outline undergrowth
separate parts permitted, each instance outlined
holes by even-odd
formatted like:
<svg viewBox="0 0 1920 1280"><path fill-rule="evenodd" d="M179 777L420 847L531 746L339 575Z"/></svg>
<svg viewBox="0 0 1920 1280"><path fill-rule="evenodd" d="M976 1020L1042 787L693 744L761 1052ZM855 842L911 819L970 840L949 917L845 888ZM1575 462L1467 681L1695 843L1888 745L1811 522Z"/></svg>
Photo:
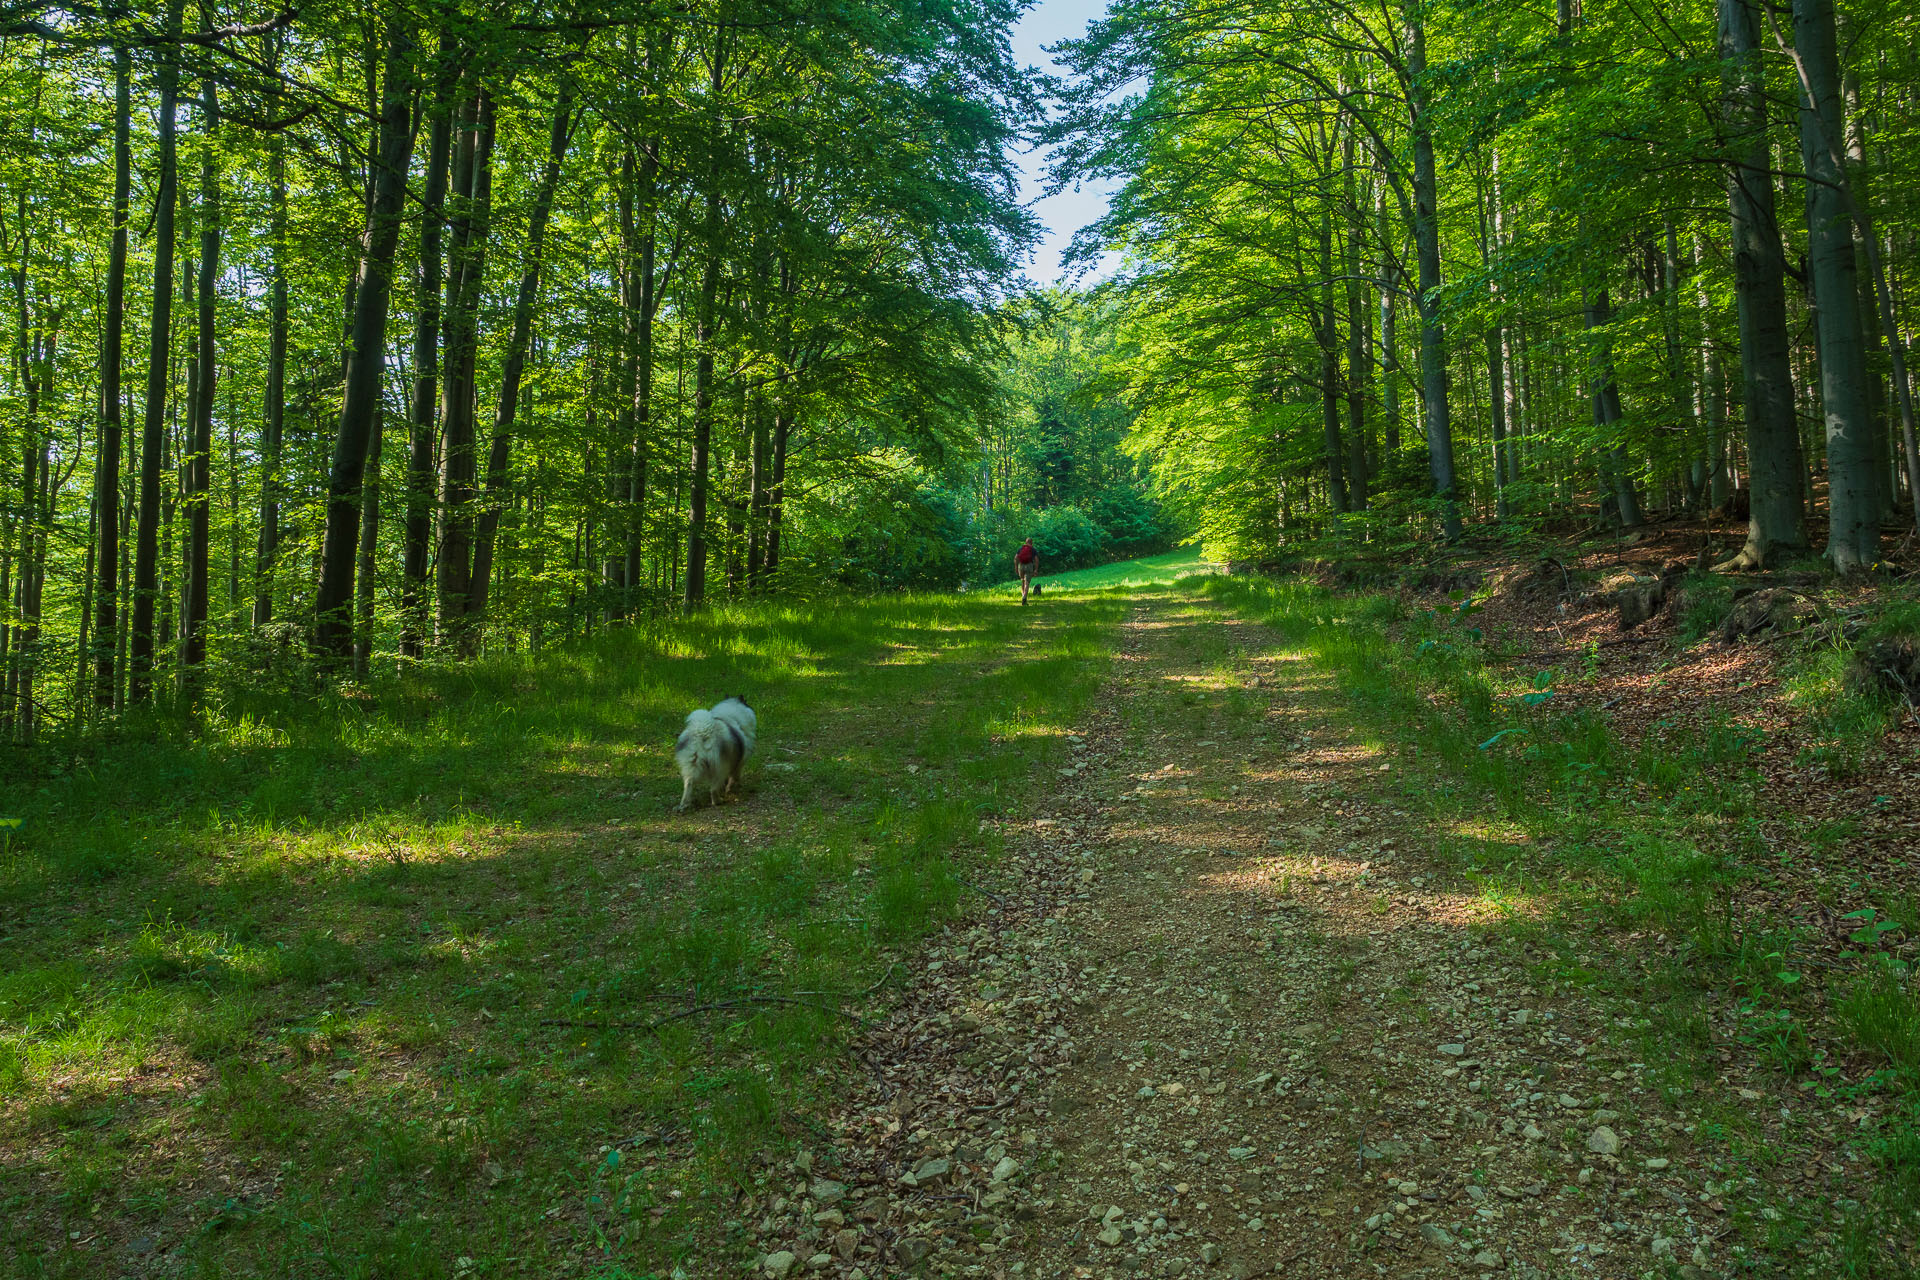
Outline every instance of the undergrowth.
<svg viewBox="0 0 1920 1280"><path fill-rule="evenodd" d="M1862 1138L1880 1169L1873 1198L1848 1214L1844 1242L1826 1257L1844 1275L1886 1275L1911 1264L1920 1158L1913 1127L1920 1100L1920 1003L1909 967L1889 947L1916 926L1913 899L1885 893L1850 912L1855 946L1837 970L1810 951L1811 939L1788 922L1738 907L1741 886L1784 866L1762 805L1762 734L1719 713L1660 722L1631 747L1615 737L1602 713L1571 705L1564 693L1587 674L1577 667L1511 672L1488 661L1468 594L1427 609L1378 593L1336 593L1302 581L1229 578L1205 583L1209 595L1276 630L1330 673L1378 746L1408 761L1406 803L1424 807L1435 830L1508 830L1511 840L1460 839L1450 851L1464 874L1505 903L1526 902L1508 926L1557 953L1559 979L1608 986L1624 997L1651 1039L1646 1051L1671 1059L1698 1087L1722 1069L1712 1046L1732 1042L1798 1087L1828 1099L1877 1100L1878 1127ZM1803 659L1790 695L1807 700L1816 759L1837 776L1859 768L1884 733L1890 706L1866 694L1841 696L1843 653L1836 646ZM1669 960L1652 966L1622 935L1659 940ZM1698 627L1716 605L1705 599L1682 625ZM1596 951L1612 971L1604 978L1589 967ZM1736 1164L1754 1138L1729 1147Z"/></svg>

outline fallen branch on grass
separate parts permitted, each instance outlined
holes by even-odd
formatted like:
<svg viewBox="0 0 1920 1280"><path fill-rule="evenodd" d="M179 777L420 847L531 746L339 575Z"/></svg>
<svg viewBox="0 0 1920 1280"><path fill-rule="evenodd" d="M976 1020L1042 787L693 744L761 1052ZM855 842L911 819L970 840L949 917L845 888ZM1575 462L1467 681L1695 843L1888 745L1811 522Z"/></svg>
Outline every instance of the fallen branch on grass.
<svg viewBox="0 0 1920 1280"><path fill-rule="evenodd" d="M542 1019L536 1025L589 1030L627 1029L654 1032L672 1023L709 1012L762 1005L796 1006L845 1017L857 1019L857 1015L836 1006L781 996L750 996L732 1000L720 1001L685 1008L651 1021L587 1021L572 1019Z"/></svg>
<svg viewBox="0 0 1920 1280"><path fill-rule="evenodd" d="M879 990L890 979L898 963L889 966L877 981L867 988L844 996L829 992L806 991L790 996L756 993L690 1006L653 1020L590 1021L575 1019L541 1019L535 1025L588 1030L628 1029L655 1032L665 1026L703 1013L758 1005L803 1007L863 1022L863 1017L840 1006L798 998L802 996L824 996L845 1001L862 999Z"/></svg>

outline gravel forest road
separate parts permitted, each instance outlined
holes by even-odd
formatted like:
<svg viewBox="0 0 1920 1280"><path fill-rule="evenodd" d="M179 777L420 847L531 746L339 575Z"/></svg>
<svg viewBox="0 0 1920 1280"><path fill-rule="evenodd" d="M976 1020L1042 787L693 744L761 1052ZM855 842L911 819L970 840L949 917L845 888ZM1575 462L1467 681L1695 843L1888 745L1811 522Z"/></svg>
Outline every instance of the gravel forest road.
<svg viewBox="0 0 1920 1280"><path fill-rule="evenodd" d="M1480 927L1527 904L1501 900L1432 863L1390 761L1366 745L1330 679L1273 635L1192 591L1145 593L1125 626L1110 689L1073 745L1075 761L1036 812L1003 823L1007 857L981 891L993 904L936 942L910 994L856 1044L872 1073L769 1196L751 1206L756 1275L1036 1277L1701 1276L1722 1273L1723 1208L1705 1170L1691 1166L1689 1098L1664 1098L1632 1054L1636 1039L1581 991L1560 985L1514 932Z"/></svg>

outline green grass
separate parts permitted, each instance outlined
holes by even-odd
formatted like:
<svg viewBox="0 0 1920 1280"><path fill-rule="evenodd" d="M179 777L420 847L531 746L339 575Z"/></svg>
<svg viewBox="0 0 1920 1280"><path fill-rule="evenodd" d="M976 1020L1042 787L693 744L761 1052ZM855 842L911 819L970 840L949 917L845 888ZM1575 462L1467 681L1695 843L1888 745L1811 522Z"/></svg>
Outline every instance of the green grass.
<svg viewBox="0 0 1920 1280"><path fill-rule="evenodd" d="M1004 599L900 598L715 609L685 623L611 632L576 650L387 679L361 698L236 697L186 739L154 733L91 746L50 773L7 781L6 816L25 818L0 860L0 1243L21 1275L120 1275L131 1243L196 1274L405 1276L618 1275L718 1274L741 1236L732 1197L835 1088L854 994L882 983L916 940L949 916L998 853L987 819L1022 802L1105 674L1121 599L1082 596L1038 615ZM763 736L742 801L681 817L670 745L685 711L737 691L757 707Z"/></svg>
<svg viewBox="0 0 1920 1280"><path fill-rule="evenodd" d="M1199 546L1191 546L1154 556L1112 563L1092 568L1043 575L1036 580L1045 587L1043 597L1054 592L1080 592L1168 585L1186 576L1219 573L1220 566L1204 561ZM1018 591L1018 579L1009 579L996 589Z"/></svg>
<svg viewBox="0 0 1920 1280"><path fill-rule="evenodd" d="M1488 661L1470 615L1456 605L1423 611L1376 593L1337 594L1304 582L1220 577L1202 588L1228 608L1268 624L1334 680L1369 745L1394 756L1399 799L1442 859L1507 913L1501 930L1544 953L1535 978L1618 993L1620 1015L1637 1026L1643 1060L1662 1064L1677 1094L1696 1099L1725 1143L1725 1165L1770 1185L1783 1138L1757 1116L1732 1107L1714 1114L1727 1045L1833 1110L1844 1099L1867 1102L1886 1116L1851 1140L1853 1156L1884 1170L1870 1194L1830 1215L1814 1201L1761 1200L1782 1216L1754 1229L1780 1238L1754 1247L1788 1257L1787 1235L1808 1246L1809 1263L1791 1275L1909 1275L1913 1215L1919 1207L1920 1002L1909 968L1885 947L1912 922L1912 895L1877 893L1882 911L1855 914L1857 949L1841 967L1809 953L1809 937L1791 921L1735 905L1751 880L1788 871L1795 850L1819 857L1818 841L1782 842L1780 816L1763 808L1762 735L1722 715L1656 724L1640 744L1621 744L1601 715L1569 707L1561 691L1581 678L1575 671L1514 671ZM1823 762L1835 776L1857 769L1885 727L1885 707L1870 715L1839 699L1839 656L1823 652L1803 660L1789 698L1822 697L1809 714ZM1836 864L1849 893L1874 890Z"/></svg>

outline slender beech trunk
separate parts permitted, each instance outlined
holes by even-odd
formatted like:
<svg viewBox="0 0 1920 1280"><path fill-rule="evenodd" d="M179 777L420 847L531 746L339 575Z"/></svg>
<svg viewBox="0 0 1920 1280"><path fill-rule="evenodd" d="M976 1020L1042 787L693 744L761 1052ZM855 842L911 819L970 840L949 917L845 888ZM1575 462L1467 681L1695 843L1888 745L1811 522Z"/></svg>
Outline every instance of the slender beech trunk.
<svg viewBox="0 0 1920 1280"><path fill-rule="evenodd" d="M122 375L131 159L130 130L131 109L130 52L123 44L114 49L115 102L113 219L103 321L100 397L100 421L94 493L97 537L95 607L93 628L94 698L99 707L110 709L115 705L118 689L115 662L118 640L118 608L120 544L120 477L123 422Z"/></svg>
<svg viewBox="0 0 1920 1280"><path fill-rule="evenodd" d="M544 240L562 162L571 129L572 86L564 83L557 98L546 162L537 187L529 222L526 254L502 376L489 457L484 508L478 520L468 606L468 631L477 637L482 624L488 598L501 508L506 498L512 438L531 335L532 317L539 290Z"/></svg>
<svg viewBox="0 0 1920 1280"><path fill-rule="evenodd" d="M257 629L272 622L274 605L273 575L279 551L282 490L281 461L284 435L289 308L287 273L287 188L284 133L276 132L270 137L268 159L270 195L269 217L270 263L268 347L262 423L259 445L261 479L259 524L254 573L252 624ZM269 67L277 67L282 40L280 32L271 37ZM278 94L271 100L278 106Z"/></svg>
<svg viewBox="0 0 1920 1280"><path fill-rule="evenodd" d="M368 673L373 649L376 558L380 517L380 468L385 420L384 412L376 402L375 418L367 449L366 462L360 494L360 520L357 543L357 566L355 582L353 657L354 676L363 680Z"/></svg>
<svg viewBox="0 0 1920 1280"><path fill-rule="evenodd" d="M776 346L776 369L783 378L773 397L768 486L767 490L766 547L763 563L764 578L771 583L777 573L781 556L784 513L784 482L794 406L797 356L792 335L793 308L797 285L788 260L782 257L778 271L779 284L776 305L780 307L779 336Z"/></svg>
<svg viewBox="0 0 1920 1280"><path fill-rule="evenodd" d="M1765 568L1778 552L1807 547L1801 477L1803 468L1795 406L1786 313L1784 254L1778 226L1766 125L1765 88L1751 0L1718 0L1718 38L1723 67L1723 114L1735 151L1726 176L1737 305L1749 482L1749 529L1743 549L1719 568Z"/></svg>
<svg viewBox="0 0 1920 1280"><path fill-rule="evenodd" d="M651 445L652 403L654 376L654 328L661 290L655 276L656 242L655 198L660 164L658 139L644 147L641 168L641 211L646 226L639 238L639 288L637 326L631 351L633 377L631 403L630 464L627 470L627 535L625 551L625 575L627 583L638 586L643 559Z"/></svg>
<svg viewBox="0 0 1920 1280"><path fill-rule="evenodd" d="M175 50L164 45L157 52L158 122L157 157L159 168L154 211L154 263L149 355L143 416L138 521L135 534L132 613L128 660L128 701L138 703L150 700L155 648L155 615L159 592L158 567L162 471L170 358L170 343L175 247L174 223L177 198L177 132L176 109L179 73ZM181 0L170 0L165 30L179 31Z"/></svg>
<svg viewBox="0 0 1920 1280"><path fill-rule="evenodd" d="M1834 141L1843 136L1836 27L1832 0L1793 0L1794 48L1802 79L1799 116L1802 157L1807 174L1808 275L1812 288L1818 334L1821 402L1824 413L1829 489L1829 539L1825 557L1842 574L1869 568L1879 560L1878 500L1871 421L1865 403L1866 362L1858 305L1859 290L1849 209L1842 188L1845 177Z"/></svg>
<svg viewBox="0 0 1920 1280"><path fill-rule="evenodd" d="M1399 390L1398 329L1398 284L1384 240L1378 285L1379 297L1381 412L1384 447L1387 454L1397 453L1401 446ZM1381 235L1385 236L1387 224L1384 215L1380 219Z"/></svg>
<svg viewBox="0 0 1920 1280"><path fill-rule="evenodd" d="M1595 422L1604 443L1601 469L1613 497L1619 522L1624 527L1632 528L1645 523L1627 454L1618 438L1617 427L1624 417L1611 351L1611 342L1607 331L1614 317L1608 292L1602 289L1586 305L1586 325L1595 342L1592 398Z"/></svg>
<svg viewBox="0 0 1920 1280"><path fill-rule="evenodd" d="M1697 278L1695 294L1702 325L1700 352L1701 407L1708 434L1707 455L1708 471L1705 497L1709 513L1717 511L1726 505L1729 495L1729 462L1727 442L1727 388L1720 350L1709 323L1710 302L1704 279ZM1695 253L1696 265L1701 253L1696 239Z"/></svg>
<svg viewBox="0 0 1920 1280"><path fill-rule="evenodd" d="M196 362L186 468L186 498L188 525L187 578L184 591L182 669L190 693L197 692L206 656L206 631L208 618L212 426L217 371L215 345L215 294L221 238L219 182L215 159L217 140L218 106L213 82L208 79L202 85L202 147L200 181L200 239L197 284Z"/></svg>
<svg viewBox="0 0 1920 1280"><path fill-rule="evenodd" d="M1432 480L1445 539L1456 542L1462 531L1457 496L1448 393L1446 341L1441 313L1442 285L1436 163L1430 112L1423 17L1416 6L1409 24L1407 66L1413 157L1412 183L1421 326L1420 349L1426 436Z"/></svg>
<svg viewBox="0 0 1920 1280"><path fill-rule="evenodd" d="M1349 497L1355 510L1364 510L1367 504L1368 478L1368 446L1366 420L1366 393L1372 377L1368 335L1368 309L1363 286L1363 221L1360 185L1356 177L1354 132L1349 122L1343 141L1343 164L1346 190L1347 224L1344 251L1347 332L1345 390L1346 396Z"/></svg>
<svg viewBox="0 0 1920 1280"><path fill-rule="evenodd" d="M1495 511L1497 520L1507 520L1510 516L1507 433L1509 429L1507 414L1505 356L1505 332L1499 317L1500 295L1492 267L1502 228L1499 183L1499 158L1495 151L1486 192L1481 233L1481 251L1483 266L1487 272L1492 317L1484 336L1485 359L1489 397L1492 468L1496 498Z"/></svg>
<svg viewBox="0 0 1920 1280"><path fill-rule="evenodd" d="M441 416L440 532L436 575L439 643L463 655L473 651L465 626L472 574L473 505L477 480L476 409L477 311L484 269L491 210L491 163L496 124L495 103L484 91L467 108L453 175L453 247L447 305Z"/></svg>
<svg viewBox="0 0 1920 1280"><path fill-rule="evenodd" d="M717 190L707 193L702 238L703 269L696 315L696 357L693 434L691 445L688 530L686 568L683 583L683 605L689 609L698 607L704 598L707 554L706 527L710 450L714 413L714 351L717 289L720 260L721 205Z"/></svg>
<svg viewBox="0 0 1920 1280"><path fill-rule="evenodd" d="M413 144L411 112L414 36L408 20L396 9L389 14L375 170L357 278L352 336L341 412L329 477L321 575L316 597L315 652L324 659L340 661L349 657L352 635L351 605L359 529L359 508L370 443L377 426L394 260L404 211L405 185Z"/></svg>
<svg viewBox="0 0 1920 1280"><path fill-rule="evenodd" d="M428 610L433 502L433 481L443 264L442 259L443 214L453 123L453 72L444 68L430 129L421 215L422 223L413 356L414 380L410 398L405 527L404 531L401 654L409 659L422 657L429 625Z"/></svg>
<svg viewBox="0 0 1920 1280"><path fill-rule="evenodd" d="M769 414L764 390L757 388L751 394L748 412L750 436L749 455L749 485L747 535L747 585L749 591L758 591L765 569L765 527L768 495L769 435Z"/></svg>
<svg viewBox="0 0 1920 1280"><path fill-rule="evenodd" d="M608 611L609 618L627 615L631 607L634 570L626 552L633 515L629 501L635 450L638 367L638 335L642 325L638 314L639 268L635 206L636 166L633 146L623 147L617 197L620 241L621 356L618 365L618 412L615 419L617 435L607 450L605 492L609 514L607 540L601 578L616 603Z"/></svg>
<svg viewBox="0 0 1920 1280"><path fill-rule="evenodd" d="M1319 227L1320 294L1316 317L1321 358L1321 405L1330 506L1337 515L1349 512L1349 496L1344 472L1345 452L1341 437L1340 376L1340 347L1334 302L1333 279L1336 271L1330 211L1322 210Z"/></svg>

